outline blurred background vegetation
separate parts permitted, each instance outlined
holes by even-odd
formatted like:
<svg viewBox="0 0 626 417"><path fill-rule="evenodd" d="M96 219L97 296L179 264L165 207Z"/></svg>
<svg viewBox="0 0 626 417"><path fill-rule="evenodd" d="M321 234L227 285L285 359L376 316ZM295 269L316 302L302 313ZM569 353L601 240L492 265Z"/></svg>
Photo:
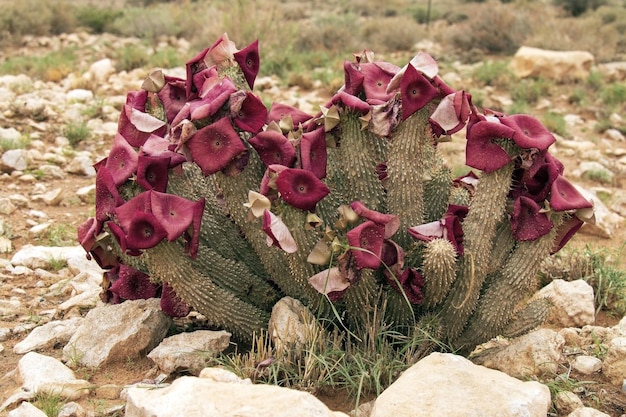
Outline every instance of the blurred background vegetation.
<svg viewBox="0 0 626 417"><path fill-rule="evenodd" d="M147 47L154 46L167 37L184 38L190 42L192 52L204 48L225 31L240 47L258 38L261 42L264 72L286 77L302 68L325 68L334 57L345 59L346 55L367 47L390 61L405 62L407 56L415 52L415 45L424 39L438 43L446 54L428 51L439 60L459 60L463 62L477 62L494 55L512 55L521 45L560 50L582 49L593 53L598 62L626 60L626 0L387 0L383 2L376 0L219 0L208 1L174 0L115 0L108 2L96 0L0 0L3 12L0 16L0 47L20 46L25 36L45 36L84 31L97 34L105 32L121 36L139 38ZM161 57L171 65L180 64L174 55Z"/></svg>

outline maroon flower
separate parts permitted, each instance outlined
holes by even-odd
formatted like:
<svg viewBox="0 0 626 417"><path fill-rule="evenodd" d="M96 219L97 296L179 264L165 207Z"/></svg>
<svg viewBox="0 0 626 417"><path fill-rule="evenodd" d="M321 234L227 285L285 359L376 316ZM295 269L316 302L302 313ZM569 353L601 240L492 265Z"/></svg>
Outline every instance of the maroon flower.
<svg viewBox="0 0 626 417"><path fill-rule="evenodd" d="M553 224L545 213L541 212L541 207L534 201L528 197L520 196L515 200L511 217L511 228L513 235L517 240L526 241L535 240L549 233L553 226Z"/></svg>
<svg viewBox="0 0 626 417"><path fill-rule="evenodd" d="M151 157L143 155L139 155L137 169L137 183L146 190L154 190L164 192L167 187L169 170L170 158L166 157L159 158L157 157Z"/></svg>
<svg viewBox="0 0 626 417"><path fill-rule="evenodd" d="M95 199L96 211L96 221L103 222L111 218L114 212L116 207L124 203L124 201L120 196L113 178L110 172L106 167L103 166L98 169L95 182L96 188L96 195Z"/></svg>
<svg viewBox="0 0 626 417"><path fill-rule="evenodd" d="M593 204L584 197L576 188L576 187L565 178L560 175L552 182L549 200L551 208L556 211L563 211L585 209L593 208Z"/></svg>
<svg viewBox="0 0 626 417"><path fill-rule="evenodd" d="M126 235L127 248L134 249L148 249L154 247L166 237L167 233L165 229L154 215L148 212L136 212L131 221L131 223Z"/></svg>
<svg viewBox="0 0 626 417"><path fill-rule="evenodd" d="M179 112L186 102L187 98L186 90L187 88L186 81L182 79L165 75L165 84L161 90L157 94L157 95L163 104L166 112L166 119L170 124L174 118Z"/></svg>
<svg viewBox="0 0 626 417"><path fill-rule="evenodd" d="M134 148L128 143L122 135L118 133L115 137L111 149L104 165L104 166L111 174L116 185L118 186L127 181L136 171L138 159L138 155Z"/></svg>
<svg viewBox="0 0 626 417"><path fill-rule="evenodd" d="M253 88L254 82L259 71L260 65L260 60L258 46L258 40L256 40L246 47L238 51L233 54L235 61L237 62L243 73L247 83L252 90Z"/></svg>
<svg viewBox="0 0 626 417"><path fill-rule="evenodd" d="M267 234L266 242L268 246L276 246L288 253L294 253L298 250L297 245L286 225L282 221L281 219L268 210L265 210L263 215L262 224L262 230Z"/></svg>
<svg viewBox="0 0 626 417"><path fill-rule="evenodd" d="M198 130L186 143L194 162L200 166L204 175L208 176L224 169L240 155L247 151L245 146L232 126L228 118L222 118L216 122L203 128Z"/></svg>
<svg viewBox="0 0 626 417"><path fill-rule="evenodd" d="M517 169L514 173L514 183L516 187L512 189L510 195L514 198L521 195L528 197L539 203L543 202L548 196L553 182L562 172L562 165L556 158L552 157L546 151L541 154L536 155L528 169Z"/></svg>
<svg viewBox="0 0 626 417"><path fill-rule="evenodd" d="M483 171L487 173L495 171L501 168L511 161L511 158L504 149L494 142L495 139L506 138L512 138L515 133L513 129L498 122L494 122L485 120L482 120L475 123L468 129L466 149L466 165Z"/></svg>
<svg viewBox="0 0 626 417"><path fill-rule="evenodd" d="M239 128L245 131L253 133L253 134L260 131L265 123L267 116L267 109L261 100L257 96L250 92L245 92L241 91L243 94L243 100L233 100L233 97L240 92L236 92L231 94L230 105L230 109L234 124Z"/></svg>
<svg viewBox="0 0 626 417"><path fill-rule="evenodd" d="M350 204L350 206L355 213L368 220L372 221L385 227L385 232L384 236L387 240L397 231L400 225L400 218L396 215L386 213L382 213L369 209L361 201L355 201Z"/></svg>
<svg viewBox="0 0 626 417"><path fill-rule="evenodd" d="M353 63L349 61L344 61L344 77L345 81L343 90L347 93L355 96L359 94L363 86L364 78L364 74L361 72L360 67L357 63Z"/></svg>
<svg viewBox="0 0 626 417"><path fill-rule="evenodd" d="M378 100L387 101L394 96L395 92L387 92L388 85L393 76L398 72L399 68L395 65L383 62L375 62L371 63L362 63L360 66L360 70L364 77L363 82L363 88L365 93L365 97L369 100L373 99Z"/></svg>
<svg viewBox="0 0 626 417"><path fill-rule="evenodd" d="M274 102L271 107L266 120L268 124L273 121L278 123L286 117L290 117L292 121L294 128L297 128L300 124L304 123L312 118L312 116L294 107L284 104Z"/></svg>
<svg viewBox="0 0 626 417"><path fill-rule="evenodd" d="M273 130L268 130L259 133L248 141L251 146L256 150L263 163L267 166L274 164L283 165L290 168L294 163L296 159L296 151L292 144L284 135L277 131Z"/></svg>
<svg viewBox="0 0 626 417"><path fill-rule="evenodd" d="M400 87L402 104L402 120L406 120L411 115L425 106L433 99L438 96L439 92L423 74L409 64L402 78Z"/></svg>
<svg viewBox="0 0 626 417"><path fill-rule="evenodd" d="M381 255L382 262L387 267L383 269L383 274L386 276L391 273L397 276L400 276L404 267L404 249L394 241L389 239L385 239L383 243L383 247Z"/></svg>
<svg viewBox="0 0 626 417"><path fill-rule="evenodd" d="M148 99L148 92L142 89L141 91L128 93L126 104L124 105L118 121L118 131L120 135L124 137L129 144L135 147L141 146L147 139L153 133L160 136L164 136L166 132L167 128L166 122L155 117L145 112L145 105Z"/></svg>
<svg viewBox="0 0 626 417"><path fill-rule="evenodd" d="M276 180L276 187L282 199L291 206L304 210L313 211L317 203L331 192L328 187L310 171L304 169L288 168L280 172Z"/></svg>
<svg viewBox="0 0 626 417"><path fill-rule="evenodd" d="M423 301L424 297L422 290L424 286L424 280L421 274L413 268L408 268L403 271L401 275L393 279L393 277L387 276L387 280L392 287L406 296L410 303L415 304L419 304Z"/></svg>
<svg viewBox="0 0 626 417"><path fill-rule="evenodd" d="M320 127L312 131L303 134L300 143L300 154L301 164L303 169L311 171L317 178L321 179L326 178L327 160L326 135L323 127Z"/></svg>
<svg viewBox="0 0 626 417"><path fill-rule="evenodd" d="M158 286L150 281L150 276L134 268L121 264L117 272L117 278L108 290L122 299L128 300L147 299L155 297L157 294Z"/></svg>
<svg viewBox="0 0 626 417"><path fill-rule="evenodd" d="M336 104L341 102L347 108L352 110L357 113L364 115L370 111L370 105L366 102L355 96L348 93L344 91L340 91L334 95L331 100L331 104Z"/></svg>
<svg viewBox="0 0 626 417"><path fill-rule="evenodd" d="M150 194L151 210L156 218L166 231L168 241L172 241L180 237L188 230L190 226L193 226L193 232L189 246L189 250L191 257L195 259L198 250L201 220L205 204L205 199L203 198L195 202L176 195L154 191Z"/></svg>
<svg viewBox="0 0 626 417"><path fill-rule="evenodd" d="M528 149L535 148L541 151L547 150L550 145L554 143L556 139L546 127L542 125L540 121L531 116L523 114L507 116L500 118L501 123L514 129L516 133L512 138L516 144L521 148Z"/></svg>
<svg viewBox="0 0 626 417"><path fill-rule="evenodd" d="M191 310L191 307L175 293L174 289L167 283L163 281L161 298L160 305L162 311L171 317L184 317L188 315Z"/></svg>
<svg viewBox="0 0 626 417"><path fill-rule="evenodd" d="M351 251L357 265L358 269L368 268L376 270L380 267L384 237L384 226L372 221L367 221L350 230L346 235L349 243L352 248Z"/></svg>
<svg viewBox="0 0 626 417"><path fill-rule="evenodd" d="M584 224L584 221L575 215L570 215L565 221L559 228L555 239L555 243L551 251L551 255L555 253L562 249L565 245L578 231Z"/></svg>

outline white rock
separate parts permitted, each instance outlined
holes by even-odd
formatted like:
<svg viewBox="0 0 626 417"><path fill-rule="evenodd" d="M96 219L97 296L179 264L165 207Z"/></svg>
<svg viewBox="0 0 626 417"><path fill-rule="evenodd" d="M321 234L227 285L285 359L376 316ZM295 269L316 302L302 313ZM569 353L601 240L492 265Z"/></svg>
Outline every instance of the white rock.
<svg viewBox="0 0 626 417"><path fill-rule="evenodd" d="M67 92L66 95L66 99L71 102L88 102L93 100L94 96L92 91L84 89L75 89Z"/></svg>
<svg viewBox="0 0 626 417"><path fill-rule="evenodd" d="M595 223L586 223L581 227L580 232L591 235L606 238L612 238L616 229L620 227L623 224L624 218L608 209L606 206L594 192L574 184L576 188L585 198L593 203L594 207L594 211Z"/></svg>
<svg viewBox="0 0 626 417"><path fill-rule="evenodd" d="M75 402L69 402L64 404L59 411L57 417L86 417L87 413L85 409L79 404Z"/></svg>
<svg viewBox="0 0 626 417"><path fill-rule="evenodd" d="M32 351L52 346L57 343L65 345L70 339L80 324L82 318L75 317L70 319L53 321L37 327L30 332L26 338L15 345L13 349L14 353L19 354L23 354Z"/></svg>
<svg viewBox="0 0 626 417"><path fill-rule="evenodd" d="M418 415L429 416L444 416L467 417L483 416L516 417L522 416L535 417L545 417L551 403L550 394L548 387L535 381L522 382L501 372L476 365L462 357L451 354L433 353L420 361L407 370L388 388L376 400L370 417L409 417Z"/></svg>
<svg viewBox="0 0 626 417"><path fill-rule="evenodd" d="M579 355L573 360L571 364L574 369L579 372L583 374L588 375L593 374L599 372L602 368L602 361L598 358L593 356L583 355Z"/></svg>
<svg viewBox="0 0 626 417"><path fill-rule="evenodd" d="M626 140L624 136L619 130L615 129L609 129L604 133L612 140L622 142Z"/></svg>
<svg viewBox="0 0 626 417"><path fill-rule="evenodd" d="M583 407L575 410L566 417L611 417L611 416L596 409L589 407Z"/></svg>
<svg viewBox="0 0 626 417"><path fill-rule="evenodd" d="M3 197L1 198L0 199L0 214L7 215L9 215L13 213L17 208L11 200L10 198Z"/></svg>
<svg viewBox="0 0 626 417"><path fill-rule="evenodd" d="M83 187L79 188L76 192L76 196L83 202L90 203L88 202L93 202L95 198L95 192L96 188L95 184L90 184L90 185Z"/></svg>
<svg viewBox="0 0 626 417"><path fill-rule="evenodd" d="M626 378L626 337L618 337L613 339L609 342L607 351L603 361L602 369L602 373L615 385L621 386Z"/></svg>
<svg viewBox="0 0 626 417"><path fill-rule="evenodd" d="M137 357L143 352L150 351L163 340L172 320L160 310L160 299L127 301L116 305L107 305L95 308L88 313L78 329L63 350L64 356L86 367L95 368L105 363Z"/></svg>
<svg viewBox="0 0 626 417"><path fill-rule="evenodd" d="M20 359L18 363L18 374L24 390L35 392L57 393L69 399L77 399L87 394L91 384L87 381L77 379L72 370L56 359L33 352L29 352Z"/></svg>
<svg viewBox="0 0 626 417"><path fill-rule="evenodd" d="M112 60L108 58L106 58L95 62L91 65L87 74L87 79L94 81L98 83L102 83L107 82L110 76L115 73L115 67Z"/></svg>
<svg viewBox="0 0 626 417"><path fill-rule="evenodd" d="M20 141L21 137L21 133L14 128L12 127L8 128L4 128L0 127L0 139L7 142L12 143L17 143Z"/></svg>
<svg viewBox="0 0 626 417"><path fill-rule="evenodd" d="M20 406L8 413L8 417L48 417L45 413L30 403L28 402L21 402Z"/></svg>
<svg viewBox="0 0 626 417"><path fill-rule="evenodd" d="M16 171L23 171L27 169L29 164L28 153L25 149L11 149L3 152L0 161L0 167L3 171L7 172Z"/></svg>
<svg viewBox="0 0 626 417"><path fill-rule="evenodd" d="M42 172L45 177L57 179L63 179L65 178L65 174L64 172L59 166L46 164L41 164L38 169Z"/></svg>
<svg viewBox="0 0 626 417"><path fill-rule="evenodd" d="M284 349L302 348L315 332L316 320L310 311L298 300L288 297L284 297L274 305L268 326L270 336L277 351L281 351Z"/></svg>
<svg viewBox="0 0 626 417"><path fill-rule="evenodd" d="M621 62L616 62L606 63L598 65L598 69L602 75L612 82L618 81L622 81L626 80L626 60Z"/></svg>
<svg viewBox="0 0 626 417"><path fill-rule="evenodd" d="M594 324L595 320L595 309L593 288L585 281L581 279L573 281L566 281L558 279L553 281L537 292L533 298L548 298L553 302L553 307L548 318L548 322L562 327L581 327Z"/></svg>
<svg viewBox="0 0 626 417"><path fill-rule="evenodd" d="M554 403L555 407L560 414L567 414L577 409L584 407L581 399L574 393L570 391L562 391L557 393L554 399Z"/></svg>
<svg viewBox="0 0 626 417"><path fill-rule="evenodd" d="M42 246L24 245L19 251L15 253L11 259L11 264L15 266L21 265L33 269L38 268L49 269L52 260L63 260L68 261L68 259L80 256L84 256L85 252L83 248L79 246L67 247L50 247Z"/></svg>
<svg viewBox="0 0 626 417"><path fill-rule="evenodd" d="M210 361L219 353L226 349L230 342L231 334L225 331L198 330L193 332L187 332L174 335L165 339L154 349L147 355L159 368L163 373L170 374L182 370L186 370L195 375L199 374L202 369L209 365Z"/></svg>
<svg viewBox="0 0 626 417"><path fill-rule="evenodd" d="M319 400L308 393L270 385L254 385L221 383L190 376L185 376L175 380L170 386L163 388L145 388L134 386L127 389L125 417L237 417L268 416L277 417L338 417Z"/></svg>
<svg viewBox="0 0 626 417"><path fill-rule="evenodd" d="M584 51L558 51L546 50L522 46L516 53L511 62L511 67L516 76L520 78L524 78L528 77L549 79L554 81L563 82L577 80L583 80L587 78L594 62L594 57L591 53Z"/></svg>
<svg viewBox="0 0 626 417"><path fill-rule="evenodd" d="M557 372L559 364L562 358L562 351L565 341L561 335L551 329L539 329L512 340L508 343L484 351L471 360L475 362L490 368L499 370L517 378L523 378L545 374L553 375Z"/></svg>
<svg viewBox="0 0 626 417"><path fill-rule="evenodd" d="M202 369L198 377L209 380L214 382L227 383L232 383L241 384L239 383L251 384L252 382L249 378L243 379L240 378L235 374L227 370L222 368L212 367Z"/></svg>
<svg viewBox="0 0 626 417"><path fill-rule="evenodd" d="M79 155L74 157L66 167L66 172L79 175L90 177L94 177L96 174L95 168L93 166L94 163L91 158L83 155Z"/></svg>

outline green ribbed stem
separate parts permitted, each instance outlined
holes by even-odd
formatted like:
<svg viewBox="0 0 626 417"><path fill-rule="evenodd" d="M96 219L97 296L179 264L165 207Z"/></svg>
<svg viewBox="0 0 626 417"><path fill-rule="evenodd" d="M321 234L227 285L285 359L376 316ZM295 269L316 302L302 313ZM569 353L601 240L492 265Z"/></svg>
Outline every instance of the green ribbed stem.
<svg viewBox="0 0 626 417"><path fill-rule="evenodd" d="M264 170L263 166L256 152L251 152L248 166L239 175L232 177L228 177L219 172L212 176L216 182L218 188L222 193L230 217L238 226L258 256L271 279L286 295L301 300L305 293L302 285L293 279L287 259L287 253L276 247L268 247L266 243L266 235L262 228L260 219L248 220L248 210L243 204L248 202L248 190L258 190Z"/></svg>
<svg viewBox="0 0 626 417"><path fill-rule="evenodd" d="M413 305L407 302L407 301L403 294L393 288L389 288L386 293L387 302L386 309L386 318L388 323L393 323L395 326L406 327L415 325L416 317L414 311Z"/></svg>
<svg viewBox="0 0 626 417"><path fill-rule="evenodd" d="M453 340L461 333L477 303L481 288L486 277L494 237L497 225L504 214L507 196L515 163L511 162L502 168L496 171L482 175L475 193L470 204L470 210L463 222L464 238L464 255L459 261L459 270L455 284L442 304L441 317L446 326L446 335L449 340Z"/></svg>
<svg viewBox="0 0 626 417"><path fill-rule="evenodd" d="M386 185L388 192L388 211L399 216L401 223L400 228L392 239L405 248L413 239L408 235L407 228L424 223L424 179L428 167L425 161L428 147L432 146L432 133L428 120L432 110L430 106L426 106L406 119L400 124L390 140L390 149L387 162L387 175Z"/></svg>
<svg viewBox="0 0 626 417"><path fill-rule="evenodd" d="M501 268L515 246L516 246L517 242L513 236L511 230L510 219L504 218L497 227L494 241L489 262L489 266L487 272L488 274L497 271Z"/></svg>
<svg viewBox="0 0 626 417"><path fill-rule="evenodd" d="M431 179L425 182L424 185L424 222L429 222L439 220L447 210L449 202L452 181L450 169L444 165L440 165L431 170Z"/></svg>
<svg viewBox="0 0 626 417"><path fill-rule="evenodd" d="M514 314L512 319L502 331L502 335L510 338L520 336L529 332L543 324L549 315L554 304L547 298L539 298L531 301Z"/></svg>
<svg viewBox="0 0 626 417"><path fill-rule="evenodd" d="M451 190L449 197L449 203L458 205L469 206L470 202L470 195L469 191L460 187L456 187Z"/></svg>
<svg viewBox="0 0 626 417"><path fill-rule="evenodd" d="M375 276L375 271L368 269L361 270L361 279L355 284L350 286L346 291L342 300L344 301L348 317L351 327L358 328L364 324L369 322L368 319L375 309L380 289Z"/></svg>
<svg viewBox="0 0 626 417"><path fill-rule="evenodd" d="M254 271L250 270L242 263L235 260L226 258L217 253L212 249L202 245L199 250L197 259L193 266L203 275L211 277L212 281L221 288L232 293L238 298L252 304L261 309L269 312L273 306L280 298L280 293L261 276L255 274Z"/></svg>
<svg viewBox="0 0 626 417"><path fill-rule="evenodd" d="M150 274L158 277L172 286L177 295L206 317L212 325L219 326L230 332L237 338L241 340L250 341L253 334L266 327L269 317L269 313L237 298L232 292L224 290L215 284L209 276L199 273L195 263L188 255L184 254L180 245L174 242L168 242L164 241L142 255Z"/></svg>
<svg viewBox="0 0 626 417"><path fill-rule="evenodd" d="M383 162L380 158L383 139L378 138L368 131L361 129L361 121L358 114L348 111L341 115L339 147L328 149L328 168L326 182L331 191L326 204L332 203L332 209L325 209L324 201L320 206L322 212L329 211L329 215L336 216L336 206L342 204L349 204L355 200L359 200L372 210L384 212L385 206L385 192L376 170L377 165Z"/></svg>
<svg viewBox="0 0 626 417"><path fill-rule="evenodd" d="M554 227L549 233L533 241L523 241L518 243L515 249L509 256L501 268L490 277L490 284L481 296L477 307L469 322L468 327L459 338L456 344L462 346L472 347L484 342L500 334L510 321L516 308L537 286L537 276L541 263L551 252L558 229L562 222L562 214L558 213L553 218Z"/></svg>
<svg viewBox="0 0 626 417"><path fill-rule="evenodd" d="M427 243L423 254L424 262L422 266L422 270L425 282L425 296L422 306L426 308L431 308L442 302L450 289L456 277L456 251L453 245L446 239L436 239Z"/></svg>

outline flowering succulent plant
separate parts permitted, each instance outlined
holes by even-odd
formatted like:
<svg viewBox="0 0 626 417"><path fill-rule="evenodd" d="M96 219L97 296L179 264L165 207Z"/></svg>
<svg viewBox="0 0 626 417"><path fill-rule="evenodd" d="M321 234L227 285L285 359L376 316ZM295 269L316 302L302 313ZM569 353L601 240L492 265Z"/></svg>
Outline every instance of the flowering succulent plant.
<svg viewBox="0 0 626 417"><path fill-rule="evenodd" d="M240 50L225 35L187 62L187 79L178 79L153 70L139 91L130 92L119 120L119 128L108 157L96 164L96 215L79 228L79 242L105 270L103 299L110 302L160 296L163 309L172 315L186 315L191 307L244 340L265 326L272 306L281 296L295 297L322 315L342 309L349 325L357 326L383 294L389 320L409 335L421 326L423 317L436 318L438 333L452 346L468 349L496 335L520 335L541 323L550 307L547 299L524 303L542 259L560 249L593 213L592 207L563 176L563 166L548 150L556 138L536 119L528 115L507 115L475 107L468 92L455 90L441 79L435 59L420 52L403 68L376 59L369 50L344 63L345 85L313 116L283 103L273 103L268 110L252 91L259 67L258 41ZM438 149L443 138L466 128L466 164L476 170L461 178L453 179Z"/></svg>

